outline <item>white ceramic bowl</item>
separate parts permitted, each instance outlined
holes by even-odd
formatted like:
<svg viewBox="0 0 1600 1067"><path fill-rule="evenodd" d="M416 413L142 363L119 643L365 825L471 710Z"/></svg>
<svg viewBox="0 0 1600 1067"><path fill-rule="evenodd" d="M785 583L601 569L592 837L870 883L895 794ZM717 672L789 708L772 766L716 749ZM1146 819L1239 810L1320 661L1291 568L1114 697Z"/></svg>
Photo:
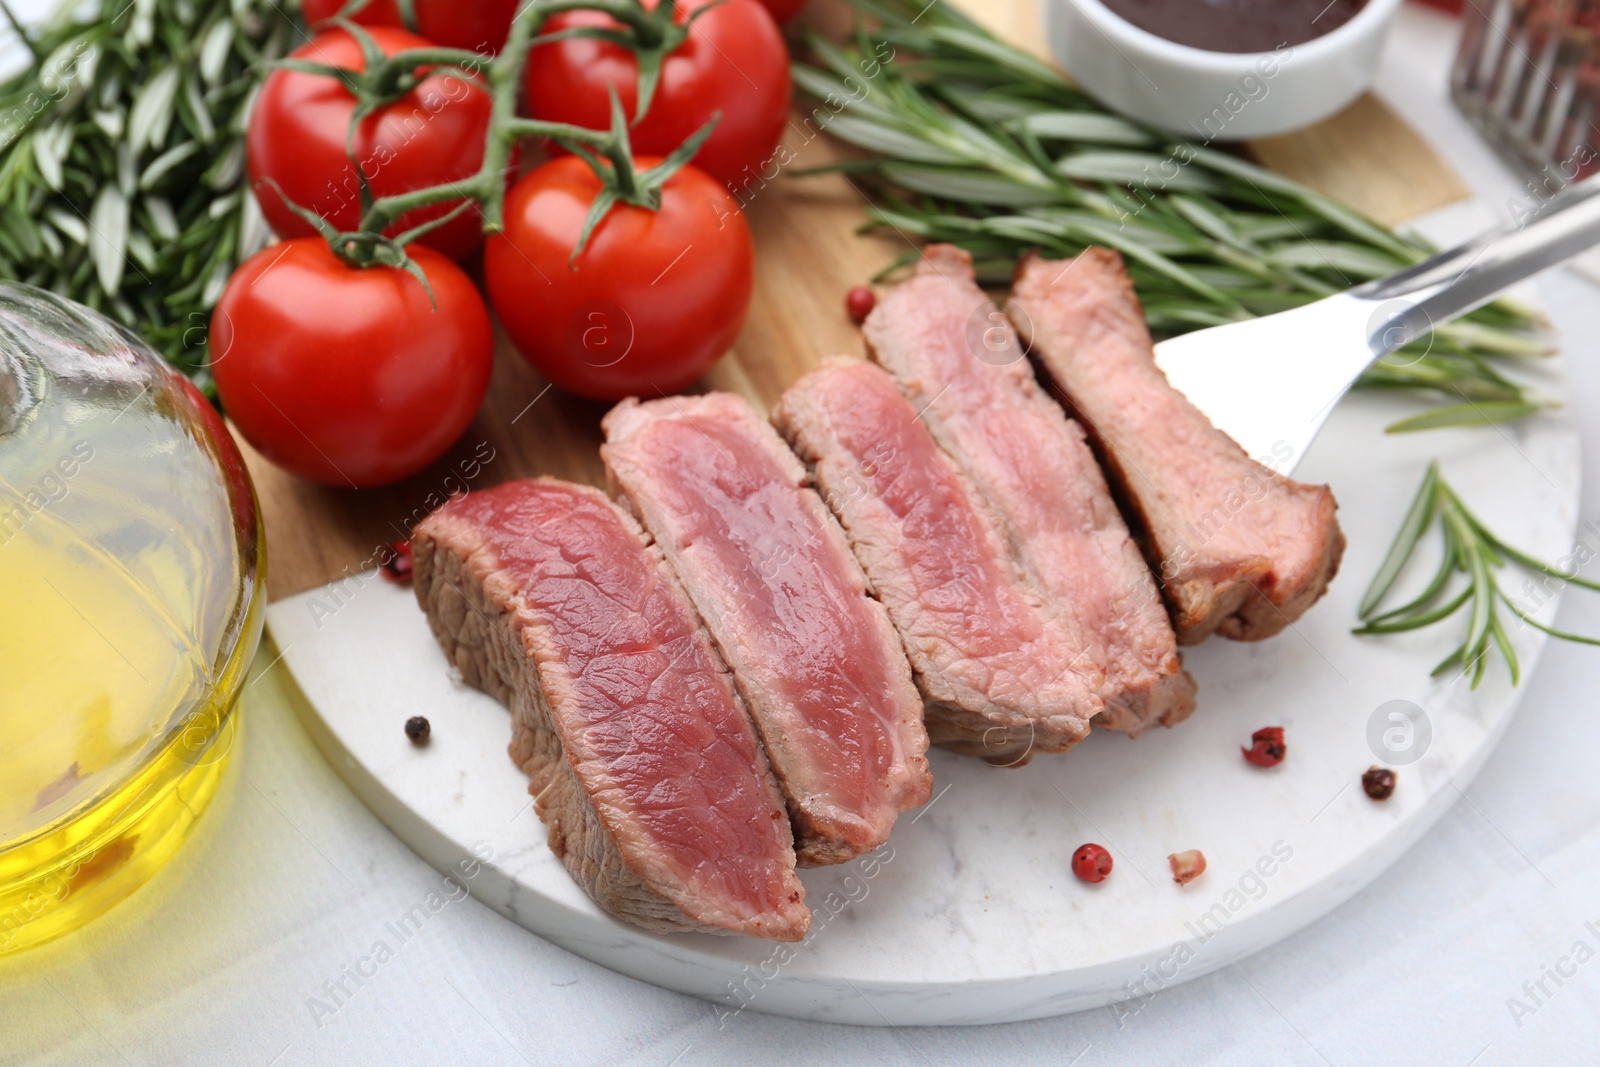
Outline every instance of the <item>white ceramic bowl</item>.
<svg viewBox="0 0 1600 1067"><path fill-rule="evenodd" d="M1044 0L1047 39L1056 58L1082 88L1111 109L1199 142L1226 141L1274 135L1310 125L1340 110L1370 85L1385 36L1401 0L1370 0L1349 22L1311 41L1265 53L1222 53L1178 44L1136 27L1111 11L1099 0Z"/></svg>

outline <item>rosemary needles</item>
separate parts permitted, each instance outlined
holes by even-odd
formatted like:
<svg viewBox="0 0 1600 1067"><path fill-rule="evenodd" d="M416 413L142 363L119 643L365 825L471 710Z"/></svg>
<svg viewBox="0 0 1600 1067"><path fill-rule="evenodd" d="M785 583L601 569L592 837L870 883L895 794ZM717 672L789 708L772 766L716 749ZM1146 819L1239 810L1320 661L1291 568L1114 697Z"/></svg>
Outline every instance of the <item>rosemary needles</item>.
<svg viewBox="0 0 1600 1067"><path fill-rule="evenodd" d="M24 69L0 81L0 276L49 289L107 314L141 336L208 389L207 335L210 312L235 266L268 236L245 185L244 132L249 103L267 64L302 36L292 18L299 4L292 0L91 0L63 5L39 28L13 27L33 57Z"/></svg>
<svg viewBox="0 0 1600 1067"><path fill-rule="evenodd" d="M1432 670L1434 678L1456 670L1471 677L1474 689L1482 681L1491 646L1505 657L1513 686L1519 683L1518 659L1499 610L1503 605L1522 621L1556 638L1598 646L1600 640L1554 629L1532 618L1532 612L1509 597L1499 585L1498 572L1512 561L1543 576L1546 588L1563 583L1600 591L1600 585L1561 570L1516 549L1495 535L1469 510L1443 478L1436 460L1430 465L1395 540L1358 607L1363 625L1353 631L1359 635L1385 635L1415 630L1440 623L1467 608L1467 632L1462 644ZM1436 524L1442 532L1444 551L1438 568L1422 592L1404 605L1379 613L1382 602L1411 560L1425 533ZM1456 574L1467 578L1465 587L1452 591Z"/></svg>

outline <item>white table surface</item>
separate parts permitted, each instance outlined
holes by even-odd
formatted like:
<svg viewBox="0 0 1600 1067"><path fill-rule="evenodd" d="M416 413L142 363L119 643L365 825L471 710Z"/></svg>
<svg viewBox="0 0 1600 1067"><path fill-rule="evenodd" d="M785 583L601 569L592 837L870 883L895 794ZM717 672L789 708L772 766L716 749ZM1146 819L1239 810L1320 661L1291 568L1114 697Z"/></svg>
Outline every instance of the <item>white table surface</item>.
<svg viewBox="0 0 1600 1067"><path fill-rule="evenodd" d="M1593 1062L1600 1035L1600 923L1600 776L1595 767L1600 746L1600 650L1553 643L1530 683L1518 722L1490 763L1440 825L1386 875L1332 915L1272 949L1216 974L1160 993L1135 1015L1106 1010L1032 1023L972 1029L867 1029L797 1022L744 1011L721 1028L712 1005L624 978L553 947L469 899L449 902L403 945L386 927L442 885L440 876L399 843L347 790L300 727L262 656L247 694L235 761L217 803L186 850L144 890L80 933L0 963L0 1064L622 1064L656 1067L777 1062L903 1064L1438 1064L1446 1067ZM1377 87L1492 204L1505 205L1518 186L1445 101L1443 85L1456 34L1453 22L1426 9L1407 7L1389 45ZM1590 284L1564 272L1545 276L1543 294L1564 329L1578 413L1600 415L1600 296ZM1600 634L1600 595L1568 596L1558 624ZM1582 940L1585 963L1560 963L1570 974L1528 1001L1522 983L1538 981ZM361 982L344 976L382 939L394 956ZM1600 473L1585 479L1583 518L1595 517ZM1514 1020L1507 1001L1514 996L1536 1009ZM1595 437L1585 444L1586 470L1597 473Z"/></svg>

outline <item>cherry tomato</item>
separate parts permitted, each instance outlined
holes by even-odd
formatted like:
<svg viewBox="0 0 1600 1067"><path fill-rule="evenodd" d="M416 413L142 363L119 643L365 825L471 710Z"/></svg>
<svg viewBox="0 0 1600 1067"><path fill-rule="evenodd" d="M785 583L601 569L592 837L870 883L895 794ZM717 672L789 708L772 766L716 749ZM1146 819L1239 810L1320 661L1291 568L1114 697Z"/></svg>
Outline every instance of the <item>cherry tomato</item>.
<svg viewBox="0 0 1600 1067"><path fill-rule="evenodd" d="M359 182L346 150L346 135L357 100L338 79L279 68L266 78L254 107L246 140L249 177L267 221L279 236L311 236L316 230L286 207L281 196L262 180L272 178L290 200L321 215L342 232L355 229L360 223ZM493 99L484 86L435 73L409 93L362 120L351 145L376 198L471 177L480 169ZM482 244L481 216L470 209L420 241L458 260L469 256ZM336 30L319 36L292 55L350 70L365 69L361 48L346 31ZM402 30L375 27L368 31L386 54L432 44ZM448 212L458 201L434 205L407 213L388 230L391 236Z"/></svg>
<svg viewBox="0 0 1600 1067"><path fill-rule="evenodd" d="M488 53L496 52L503 46L517 9L517 0L416 0L415 8L419 34L440 45ZM404 23L394 0L373 0L351 20L364 25L404 28ZM308 24L336 16L348 0L303 0L303 13ZM769 0L773 3L782 3L786 0Z"/></svg>
<svg viewBox="0 0 1600 1067"><path fill-rule="evenodd" d="M747 224L734 198L703 171L688 165L665 182L659 211L619 204L598 224L581 254L568 266L587 213L602 185L585 161L569 156L546 163L523 178L507 195L504 233L492 236L485 247L484 266L489 296L509 336L527 359L557 386L587 397L606 400L679 391L703 375L732 344L743 322L753 288L753 247ZM644 156L637 161L641 171L658 161Z"/></svg>
<svg viewBox="0 0 1600 1067"><path fill-rule="evenodd" d="M787 51L776 24L756 0L727 0L696 19L684 44L666 57L648 115L629 131L636 152L666 156L720 111L719 125L694 158L693 164L735 189L760 182L762 169L770 163L787 122L791 91ZM628 117L634 117L637 95L637 62L634 52L609 42L578 38L536 45L529 55L527 82L528 107L535 118L602 130L610 127L609 86L614 86ZM581 26L616 26L609 16L586 10L556 15L545 25L549 32ZM676 7L678 21L714 0L684 0Z"/></svg>
<svg viewBox="0 0 1600 1067"><path fill-rule="evenodd" d="M470 423L486 392L493 358L493 334L484 301L467 275L446 257L418 245L407 250L429 281L437 307L414 276L396 267L355 268L338 259L321 238L296 238L265 249L243 263L230 280L212 317L213 374L222 403L240 433L270 461L301 477L339 487L365 488L389 483L420 470L439 457Z"/></svg>

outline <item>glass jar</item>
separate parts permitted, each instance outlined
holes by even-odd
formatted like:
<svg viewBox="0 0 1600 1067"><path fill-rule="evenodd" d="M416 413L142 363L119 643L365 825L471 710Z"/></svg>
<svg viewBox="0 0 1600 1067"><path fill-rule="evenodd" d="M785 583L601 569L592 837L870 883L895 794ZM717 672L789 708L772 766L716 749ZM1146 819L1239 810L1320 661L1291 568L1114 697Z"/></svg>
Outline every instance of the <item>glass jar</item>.
<svg viewBox="0 0 1600 1067"><path fill-rule="evenodd" d="M125 330L84 307L28 286L0 283L0 955L50 939L82 924L131 893L174 854L216 791L233 745L233 709L262 628L264 570L256 499L240 455L216 411L192 386Z"/></svg>
<svg viewBox="0 0 1600 1067"><path fill-rule="evenodd" d="M1600 4L1593 0L1486 0L1465 6L1462 39L1451 81L1452 96L1459 108L1498 151L1528 181L1533 207L1561 188L1600 169L1600 151L1595 146L1600 98Z"/></svg>

